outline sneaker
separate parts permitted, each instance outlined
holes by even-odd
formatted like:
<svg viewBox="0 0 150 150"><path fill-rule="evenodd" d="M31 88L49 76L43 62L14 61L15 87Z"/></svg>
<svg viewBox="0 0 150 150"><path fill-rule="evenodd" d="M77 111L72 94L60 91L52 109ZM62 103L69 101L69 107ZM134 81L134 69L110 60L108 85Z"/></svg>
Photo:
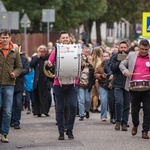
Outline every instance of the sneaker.
<svg viewBox="0 0 150 150"><path fill-rule="evenodd" d="M14 124L12 123L9 125L12 127L14 127Z"/></svg>
<svg viewBox="0 0 150 150"><path fill-rule="evenodd" d="M92 113L97 113L97 110L96 109L92 109Z"/></svg>
<svg viewBox="0 0 150 150"><path fill-rule="evenodd" d="M115 124L116 122L115 115L114 114L110 114L110 123Z"/></svg>
<svg viewBox="0 0 150 150"><path fill-rule="evenodd" d="M117 121L113 118L111 118L110 121L110 123L115 124L116 122Z"/></svg>
<svg viewBox="0 0 150 150"><path fill-rule="evenodd" d="M65 138L64 139L64 134L60 134L58 138L58 140L64 140Z"/></svg>
<svg viewBox="0 0 150 150"><path fill-rule="evenodd" d="M115 129L116 130L120 130L121 122L116 122Z"/></svg>
<svg viewBox="0 0 150 150"><path fill-rule="evenodd" d="M122 131L127 131L127 126L128 125L124 124L122 126Z"/></svg>
<svg viewBox="0 0 150 150"><path fill-rule="evenodd" d="M97 113L101 113L101 111L97 109L96 110Z"/></svg>
<svg viewBox="0 0 150 150"><path fill-rule="evenodd" d="M102 118L101 120L102 122L106 122L107 119L106 118Z"/></svg>
<svg viewBox="0 0 150 150"><path fill-rule="evenodd" d="M1 140L2 143L9 143L9 140L8 140L6 135L2 135Z"/></svg>
<svg viewBox="0 0 150 150"><path fill-rule="evenodd" d="M84 117L82 115L79 119L79 121L83 121L84 119Z"/></svg>
<svg viewBox="0 0 150 150"><path fill-rule="evenodd" d="M90 116L89 111L86 111L86 113L85 117L88 119Z"/></svg>
<svg viewBox="0 0 150 150"><path fill-rule="evenodd" d="M20 126L19 125L15 125L14 128L15 129L20 129Z"/></svg>
<svg viewBox="0 0 150 150"><path fill-rule="evenodd" d="M71 130L69 130L66 132L66 136L67 134L69 139L74 139L74 138L73 134Z"/></svg>

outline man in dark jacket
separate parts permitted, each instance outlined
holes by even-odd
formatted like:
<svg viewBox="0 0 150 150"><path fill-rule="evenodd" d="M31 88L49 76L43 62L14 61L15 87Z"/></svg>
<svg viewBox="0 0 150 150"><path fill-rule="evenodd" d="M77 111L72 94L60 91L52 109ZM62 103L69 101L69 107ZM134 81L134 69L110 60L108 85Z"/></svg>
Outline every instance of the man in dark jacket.
<svg viewBox="0 0 150 150"><path fill-rule="evenodd" d="M129 93L126 89L125 91L125 82L126 78L122 73L119 68L119 65L121 61L119 56L124 56L124 55L125 52L127 55L128 51L128 43L124 40L125 41L121 41L119 45L119 50L118 52L113 54L111 60L111 69L113 73L114 77L112 86L114 90L115 101L115 105L116 121L115 130L120 130L120 126L122 126L122 131L127 131L127 126L129 114L129 106L130 102L129 97ZM123 54L123 55L119 55L122 54Z"/></svg>
<svg viewBox="0 0 150 150"><path fill-rule="evenodd" d="M22 102L23 98L24 84L24 75L26 75L29 71L29 65L28 61L26 57L20 53L20 56L22 63L23 68L21 74L16 78L16 82L14 92L13 106L12 113L12 118L11 127L14 127L14 129L20 129L20 125L21 113L23 101ZM21 48L20 46L17 48Z"/></svg>

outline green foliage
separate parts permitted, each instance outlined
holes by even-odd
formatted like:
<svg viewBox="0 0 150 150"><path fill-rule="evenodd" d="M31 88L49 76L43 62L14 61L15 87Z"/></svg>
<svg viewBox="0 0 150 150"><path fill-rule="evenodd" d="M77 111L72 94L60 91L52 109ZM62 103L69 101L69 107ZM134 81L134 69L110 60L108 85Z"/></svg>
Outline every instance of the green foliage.
<svg viewBox="0 0 150 150"><path fill-rule="evenodd" d="M130 21L130 22L134 22L137 17L135 16L135 12L136 12L138 8L137 5L139 1L140 0L107 0L107 3L108 7L107 12L104 16L100 18L102 21L103 22L119 22L121 18L124 18Z"/></svg>
<svg viewBox="0 0 150 150"><path fill-rule="evenodd" d="M128 20L132 23L138 22L140 20L143 11L149 11L150 5L150 1L144 0L2 0L5 6L8 11L19 11L20 13L20 20L25 12L27 14L32 22L32 26L30 30L34 32L39 32L40 26L42 24L42 30L46 32L47 24L41 22L42 16L42 9L55 9L55 22L53 27L53 31L58 31L63 29L68 30L71 28L77 28L80 26L79 25L87 23L92 20L98 20L101 22L112 22L117 21L118 23L122 17Z"/></svg>
<svg viewBox="0 0 150 150"><path fill-rule="evenodd" d="M34 32L38 32L40 27L40 24L42 16L42 9L55 9L55 14L56 20L54 24L54 30L58 30L65 29L69 30L71 28L75 28L82 24L90 19L95 20L100 17L106 12L107 6L107 0L59 0L12 0L13 1L7 0L2 0L8 11L19 11L20 13L20 20L25 12L27 14L31 20L32 24L32 29ZM44 31L46 27L46 23L41 23Z"/></svg>
<svg viewBox="0 0 150 150"><path fill-rule="evenodd" d="M136 11L135 16L136 14L137 18L136 22L141 22L142 20L142 13L145 12L150 12L150 1L145 0L141 0L143 1L139 3L137 7L138 7L138 11Z"/></svg>

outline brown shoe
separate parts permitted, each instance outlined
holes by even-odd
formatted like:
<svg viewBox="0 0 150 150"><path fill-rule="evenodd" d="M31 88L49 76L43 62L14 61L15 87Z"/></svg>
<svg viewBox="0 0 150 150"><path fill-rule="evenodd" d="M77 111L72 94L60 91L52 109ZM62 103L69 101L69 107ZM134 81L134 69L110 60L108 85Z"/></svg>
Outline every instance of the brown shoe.
<svg viewBox="0 0 150 150"><path fill-rule="evenodd" d="M133 136L136 135L138 130L137 131L138 127L133 126L133 127L131 132Z"/></svg>
<svg viewBox="0 0 150 150"><path fill-rule="evenodd" d="M121 122L116 122L115 129L116 130L120 130Z"/></svg>
<svg viewBox="0 0 150 150"><path fill-rule="evenodd" d="M149 131L142 131L142 138L145 139L149 139L148 132Z"/></svg>
<svg viewBox="0 0 150 150"><path fill-rule="evenodd" d="M128 129L127 130L127 126L128 125L124 124L122 126L122 131L127 131Z"/></svg>

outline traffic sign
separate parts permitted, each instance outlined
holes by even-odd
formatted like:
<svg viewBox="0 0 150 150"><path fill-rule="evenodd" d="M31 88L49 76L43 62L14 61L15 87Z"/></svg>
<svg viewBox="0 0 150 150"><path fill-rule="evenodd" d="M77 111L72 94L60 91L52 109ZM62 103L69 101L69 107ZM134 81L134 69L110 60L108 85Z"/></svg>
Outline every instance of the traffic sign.
<svg viewBox="0 0 150 150"><path fill-rule="evenodd" d="M21 23L21 27L30 27L31 23L31 22L27 14L25 13L22 18L20 22Z"/></svg>
<svg viewBox="0 0 150 150"><path fill-rule="evenodd" d="M149 37L150 37L150 12L143 12L142 19L142 36Z"/></svg>
<svg viewBox="0 0 150 150"><path fill-rule="evenodd" d="M43 9L42 12L42 22L55 22L55 9Z"/></svg>
<svg viewBox="0 0 150 150"><path fill-rule="evenodd" d="M0 0L0 14L2 12L6 12L7 11L2 1Z"/></svg>
<svg viewBox="0 0 150 150"><path fill-rule="evenodd" d="M8 11L6 12L1 12L1 18L0 16L1 20L0 18L1 22L1 29L8 29L12 30L10 29L17 30L19 29L19 12L17 11Z"/></svg>

